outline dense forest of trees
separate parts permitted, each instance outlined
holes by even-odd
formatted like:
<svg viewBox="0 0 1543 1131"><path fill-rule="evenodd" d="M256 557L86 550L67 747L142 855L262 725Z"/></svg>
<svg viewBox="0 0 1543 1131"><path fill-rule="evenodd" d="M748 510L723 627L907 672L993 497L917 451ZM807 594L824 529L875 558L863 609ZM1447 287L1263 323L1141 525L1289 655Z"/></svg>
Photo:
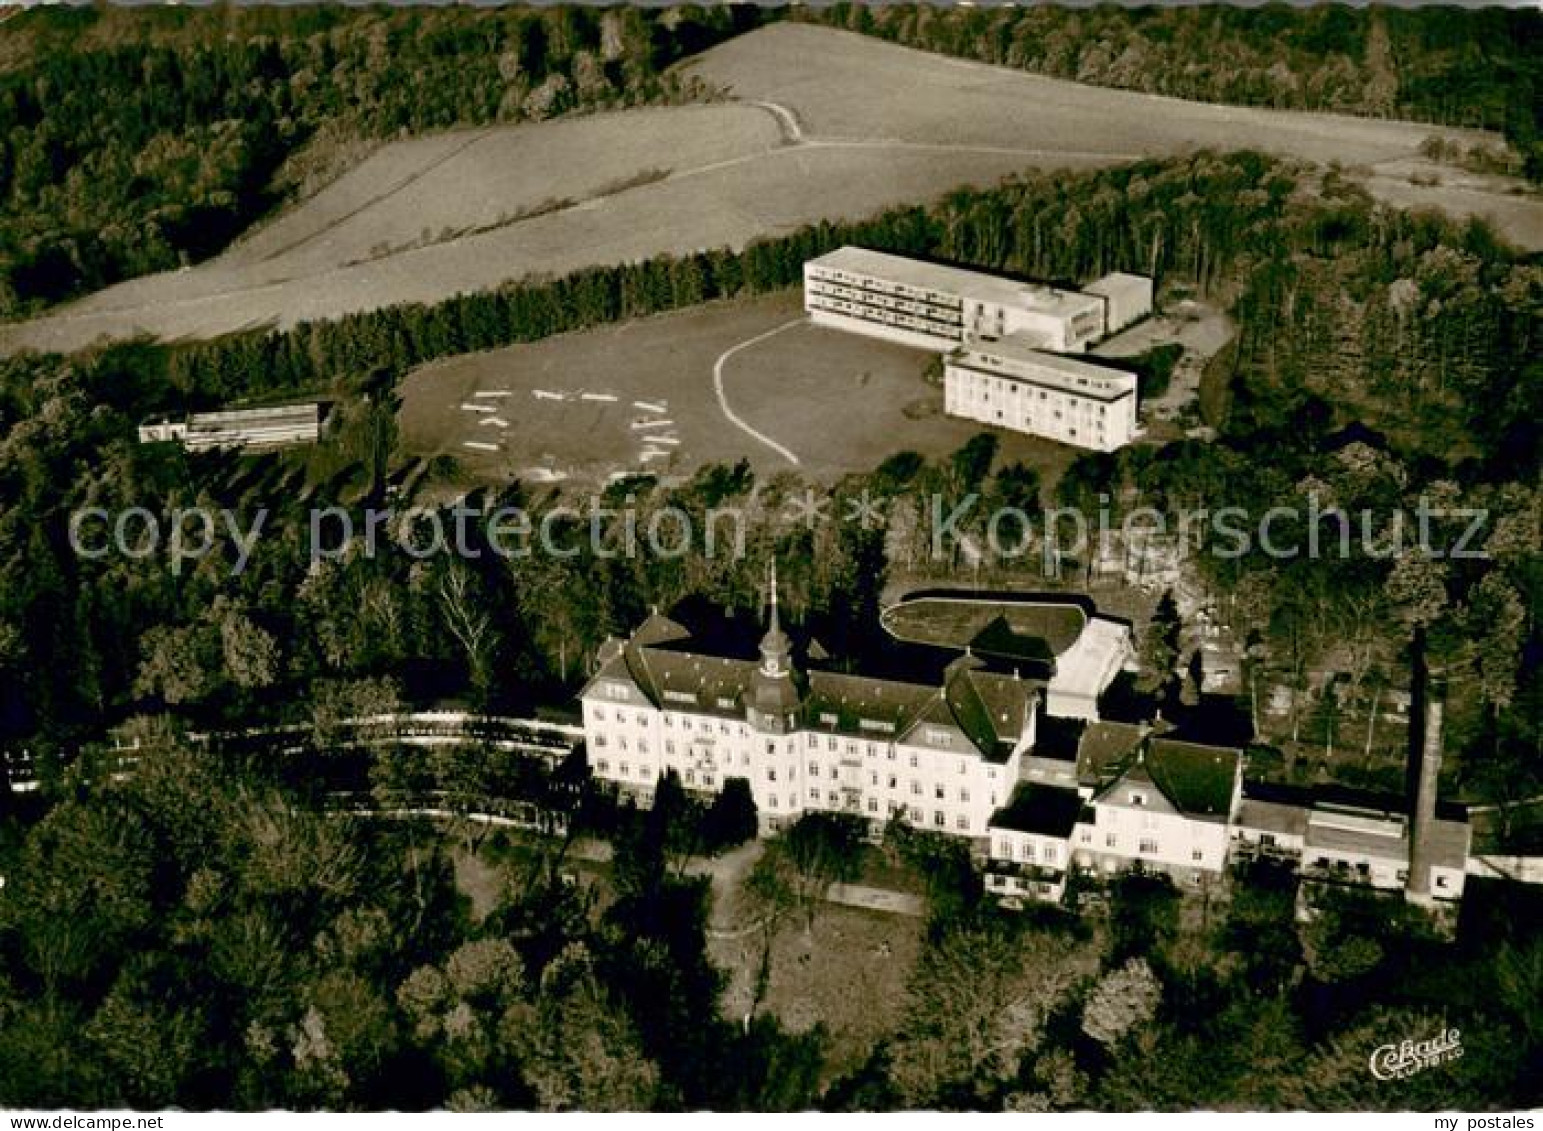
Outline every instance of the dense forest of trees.
<svg viewBox="0 0 1543 1131"><path fill-rule="evenodd" d="M121 783L80 779L23 833L10 821L0 851L8 881L0 921L0 1105L51 1108L594 1110L943 1108L1023 1111L1236 1108L1335 1110L1512 1110L1537 1104L1543 951L1520 906L1497 907L1494 891L1470 893L1469 930L1458 947L1432 939L1418 917L1342 899L1306 928L1294 922L1293 880L1256 874L1196 921L1167 883L1137 876L1113 885L1107 919L994 912L935 836L889 831L882 853L939 881L902 1005L855 1070L833 1071L824 1026L793 1034L759 1005L744 1019L721 1016L724 975L708 957L709 882L681 870L678 784L660 781L660 804L610 832L616 854L603 880L567 875L564 838L495 838L486 851L501 894L478 910L456 883L456 842L431 824L322 815L274 780L272 760L223 761L163 739ZM754 884L778 931L807 931L825 881L853 859L855 832L830 817L807 818L765 848ZM1370 1075L1366 1060L1377 1045L1440 1033L1461 1030L1463 1059L1390 1085Z"/></svg>
<svg viewBox="0 0 1543 1131"><path fill-rule="evenodd" d="M787 1035L768 1017L747 1028L718 1016L719 975L705 955L706 882L666 868L665 812L637 817L618 842L621 858L602 904L595 889L563 881L563 840L508 861L508 893L479 917L453 883L449 840L431 825L343 819L315 811L275 782L266 765L228 764L172 743L161 744L122 785L80 783L17 843L0 845L8 883L0 912L0 1105L51 1108L599 1109L802 1108L814 1102L820 1035Z"/></svg>
<svg viewBox="0 0 1543 1131"><path fill-rule="evenodd" d="M6 21L0 34L0 317L9 317L125 278L174 267L215 253L295 188L357 154L360 143L461 126L536 120L563 113L690 96L666 70L678 59L755 25L762 17L756 7L673 8L376 8L218 6L127 10L108 6L36 9Z"/></svg>
<svg viewBox="0 0 1543 1131"><path fill-rule="evenodd" d="M1407 119L1499 131L1518 149L1531 179L1543 178L1543 59L1537 49L1543 18L1530 9L1321 5L1099 6L945 7L911 4L876 5L842 2L826 7L800 7L795 18L827 23L924 49L1089 83L1207 101Z"/></svg>

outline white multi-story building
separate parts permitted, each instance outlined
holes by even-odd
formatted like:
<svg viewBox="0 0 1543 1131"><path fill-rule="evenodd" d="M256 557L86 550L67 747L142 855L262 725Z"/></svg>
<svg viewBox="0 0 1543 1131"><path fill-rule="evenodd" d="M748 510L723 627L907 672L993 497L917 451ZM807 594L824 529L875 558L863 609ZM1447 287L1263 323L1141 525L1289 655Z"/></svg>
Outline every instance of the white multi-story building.
<svg viewBox="0 0 1543 1131"><path fill-rule="evenodd" d="M948 353L944 358L945 409L950 414L1096 451L1113 451L1130 442L1137 433L1137 376L1133 373L1031 348L1012 335L997 342L973 341Z"/></svg>
<svg viewBox="0 0 1543 1131"><path fill-rule="evenodd" d="M1153 308L1153 286L1151 278L1116 271L1083 287L1083 293L1105 299L1105 333L1114 334L1150 314Z"/></svg>
<svg viewBox="0 0 1543 1131"><path fill-rule="evenodd" d="M1241 792L1243 764L1241 750L1149 736L1106 782L1093 788L1089 801L1090 821L1079 823L1073 846L1075 864L1110 874L1137 865L1146 870L1166 873L1181 882L1193 884L1220 877L1227 863L1228 829Z"/></svg>
<svg viewBox="0 0 1543 1131"><path fill-rule="evenodd" d="M770 623L755 656L720 632L695 633L678 620L655 614L627 639L606 644L597 671L580 695L591 772L646 805L661 774L674 769L689 792L716 793L731 776L748 780L764 830L776 829L808 812L842 812L864 817L876 827L896 816L918 828L983 839L989 815L1005 803L1018 779L1021 757L1032 747L1042 684L968 653L953 656L938 649L900 648L908 660L921 659L907 674L843 672L814 646L797 662L773 600Z"/></svg>
<svg viewBox="0 0 1543 1131"><path fill-rule="evenodd" d="M1073 743L1059 732L1068 724L1046 725L1048 744L1023 759L1025 782L989 823L986 889L1008 901L1059 900L1073 871L1108 875L1132 869L1165 873L1182 885L1197 886L1220 878L1231 861L1275 860L1300 872L1306 910L1324 888L1353 888L1398 895L1449 918L1462 897L1472 833L1462 806L1438 805L1435 798L1440 759L1439 718L1420 758L1420 785L1412 798L1368 794L1336 787L1303 788L1244 782L1241 750L1167 738L1148 728L1105 722L1088 723Z"/></svg>
<svg viewBox="0 0 1543 1131"><path fill-rule="evenodd" d="M1151 280L1118 273L1103 277L1081 292L1009 279L850 246L804 263L805 309L815 324L945 353L946 412L954 415L1092 450L1113 451L1137 436L1137 383L1134 373L1062 355L1084 352L1090 344L1152 312Z"/></svg>
<svg viewBox="0 0 1543 1131"><path fill-rule="evenodd" d="M989 823L990 851L986 868L988 890L1010 900L1060 900L1068 873L1079 871L1106 876L1135 868L1167 874L1182 885L1194 886L1222 877L1228 860L1228 829L1242 786L1242 758L1240 749L1179 741L1153 734L1148 728L1095 721L1082 732L1075 751L1028 760L1029 781Z"/></svg>
<svg viewBox="0 0 1543 1131"><path fill-rule="evenodd" d="M1036 900L1058 902L1063 898L1071 863L1071 842L1085 803L1077 790L1033 784L1021 786L1009 804L991 817L985 883L989 892L1009 901Z"/></svg>
<svg viewBox="0 0 1543 1131"><path fill-rule="evenodd" d="M805 307L814 323L933 350L947 350L970 339L993 341L1014 334L1026 334L1045 349L1079 353L1105 334L1106 297L1039 284L1024 283L997 276L849 246L804 263Z"/></svg>
<svg viewBox="0 0 1543 1131"><path fill-rule="evenodd" d="M1152 727L1061 715L1047 699L1044 673L1024 676L1009 650L955 652L925 645L894 645L904 669L846 671L814 641L798 652L780 624L773 581L769 626L760 639L720 618L652 615L627 639L608 641L581 698L590 769L622 794L648 805L660 776L673 770L688 791L711 796L735 776L748 781L764 832L774 832L809 812L844 813L867 820L873 832L896 818L916 828L968 838L984 860L986 890L1007 901L1059 900L1076 871L1104 877L1132 869L1168 875L1182 887L1220 881L1233 857L1271 856L1299 868L1304 882L1403 892L1413 902L1450 911L1461 900L1470 832L1461 807L1436 806L1440 718L1420 764L1420 786L1412 801L1352 799L1273 787L1244 787L1242 749L1183 740Z"/></svg>

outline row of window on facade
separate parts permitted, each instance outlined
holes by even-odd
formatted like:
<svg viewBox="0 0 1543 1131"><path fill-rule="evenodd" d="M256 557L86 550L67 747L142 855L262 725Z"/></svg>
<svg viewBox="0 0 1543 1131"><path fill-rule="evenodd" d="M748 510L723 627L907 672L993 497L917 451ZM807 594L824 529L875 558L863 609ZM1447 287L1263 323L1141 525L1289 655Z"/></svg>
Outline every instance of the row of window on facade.
<svg viewBox="0 0 1543 1131"><path fill-rule="evenodd" d="M1022 882L1016 877L988 874L985 879L986 888L1000 891L1010 894L1016 892L1030 892L1042 896L1052 896L1055 892L1055 887L1052 883L1044 881L1032 881Z"/></svg>
<svg viewBox="0 0 1543 1131"><path fill-rule="evenodd" d="M1039 401L1049 401L1052 406L1069 406L1073 409L1089 414L1096 408L1099 416L1107 416L1107 405L1101 404L1094 405L1072 393L1050 393L1043 389L1039 389L1026 392L1023 383L1015 380L996 379L967 373L965 379L969 387L982 389L981 398L983 402L990 403L992 391L1009 392L1015 397L1021 395L1033 396L1036 391ZM1062 419L1062 411L1058 407L1053 411L1056 419Z"/></svg>
<svg viewBox="0 0 1543 1131"><path fill-rule="evenodd" d="M997 844L997 858L1006 861L1019 861L1024 864L1048 864L1052 866L1060 862L1060 852L1054 844L1043 845L1043 852L1038 852L1032 841L1021 841L1017 853L1012 852L1012 842L1002 838ZM1136 847L1136 853L1140 856L1159 856L1159 845L1153 836L1142 836ZM1119 852L1120 848L1119 838L1112 832L1103 839L1103 847ZM1197 864L1205 862L1205 849L1190 849L1190 860ZM1088 844L1089 836L1083 836L1083 844Z"/></svg>
<svg viewBox="0 0 1543 1131"><path fill-rule="evenodd" d="M1035 843L1031 841L1020 842L1019 852L1014 854L1012 841L1002 837L997 844L996 857L1005 861L1054 864L1059 860L1059 848L1053 844L1046 844L1038 855ZM1136 852L1141 855L1157 855L1160 850L1158 839L1151 837L1140 837ZM1120 847L1119 837L1114 833L1107 833L1104 840L1105 848L1118 851ZM1204 849L1192 847L1190 855L1191 861L1200 862L1205 858ZM1083 829L1079 841L1084 844L1092 844L1092 831Z"/></svg>
<svg viewBox="0 0 1543 1131"><path fill-rule="evenodd" d="M877 758L881 749L885 751L889 760L897 760L896 746L877 742L848 740L845 744L845 752L855 757L865 753L868 758ZM923 740L929 747L953 747L953 734L946 729L929 727L923 733ZM711 734L714 729L712 721L700 720L696 729L689 717L681 717L680 728L687 731L698 729ZM864 719L858 724L867 729L894 731L894 724ZM823 735L827 751L836 752L841 749L841 739L836 734ZM805 732L807 748L819 749L821 736L818 732ZM734 732L728 721L720 720L716 729L721 735L728 736ZM639 710L632 721L639 726L647 726L648 714ZM768 739L766 751L770 756L779 754L776 742ZM614 721L625 725L629 722L626 712L617 710ZM673 728L675 724L672 714L664 713L662 717L665 728ZM968 771L969 760L962 759L957 762L958 772L962 774ZM603 709L596 706L593 710L596 721L604 721L606 717ZM908 763L914 768L919 765L919 755L911 752ZM606 745L607 737L604 733L595 735L596 745ZM647 738L638 737L639 750L647 751ZM738 732L742 737L749 734L749 728L739 723ZM627 735L617 736L619 745L626 749ZM834 725L834 716L822 716L822 721L829 719L828 725ZM674 746L667 739L665 747L673 753ZM996 774L995 767L989 767L989 775L994 778Z"/></svg>
<svg viewBox="0 0 1543 1131"><path fill-rule="evenodd" d="M852 274L827 267L810 265L807 269L810 281L830 281L842 283L879 293L904 295L935 304L957 306L962 304L961 298L957 295L914 287L873 276Z"/></svg>
<svg viewBox="0 0 1543 1131"><path fill-rule="evenodd" d="M891 800L882 804L878 798L868 797L865 805L866 813L876 817L885 812L890 817L900 814L912 823L920 825L926 823L926 814L920 806L910 806ZM823 803L830 808L849 809L841 792L833 790L822 793L817 789L809 789L808 801L817 807ZM800 808L796 794L786 794L785 802L778 794L768 794L764 798L769 811L796 811ZM715 777L711 774L695 775L688 770L683 784L688 788L715 789ZM971 831L972 823L968 814L958 814L955 819L955 829L967 833ZM938 828L947 828L947 816L944 810L933 810L931 823ZM630 776L630 767L625 762L618 767L622 777ZM651 797L651 790L639 788L635 793L641 797ZM608 774L609 767L604 763L599 763L601 774ZM651 782L645 772L639 776Z"/></svg>
<svg viewBox="0 0 1543 1131"><path fill-rule="evenodd" d="M924 783L912 778L908 784L912 795L921 796L925 793ZM945 801L949 800L946 786L934 784L933 793L935 800ZM650 765L638 764L637 775L641 778L656 776L656 772ZM601 758L596 764L597 772L603 776L610 773L610 761ZM620 762L618 767L621 777L633 777L632 768L630 762ZM969 804L972 798L969 788L959 788L958 801L962 804ZM769 766L764 772L767 782L777 782L779 778L778 769ZM887 776L887 789L894 792L900 788L898 776L892 774ZM808 768L808 778L820 779L820 767L811 761ZM828 767L828 779L839 782L842 776L838 767ZM876 788L881 787L881 776L876 772L870 772L869 784ZM695 770L689 768L684 771L688 785L693 783ZM701 784L712 785L714 780L710 773L704 773ZM797 780L797 766L788 770L788 780ZM725 767L732 766L732 756L726 756L723 760ZM996 806L998 796L993 792L990 796L990 804ZM741 756L742 766L749 766L748 756Z"/></svg>
<svg viewBox="0 0 1543 1131"><path fill-rule="evenodd" d="M806 292L810 297L833 302L846 300L856 304L861 307L915 314L947 324L958 325L958 307L945 304L926 304L893 297L867 288L840 285L817 279Z"/></svg>
<svg viewBox="0 0 1543 1131"><path fill-rule="evenodd" d="M952 333L959 330L958 324L941 323L935 319L885 310L836 298L816 296L815 307L821 309L885 325L904 327L926 333L935 333L941 330Z"/></svg>
<svg viewBox="0 0 1543 1131"><path fill-rule="evenodd" d="M913 824L920 825L926 824L926 815L922 808L893 801L881 803L879 799L871 796L866 799L865 810L871 816L878 817L883 813L892 818L899 814ZM834 808L847 808L841 794L836 791L828 791L825 796L826 806ZM933 810L932 815L932 825L939 829L947 829L947 813L942 810ZM955 829L967 833L971 831L971 821L967 814L958 814L955 818ZM779 810L778 795L772 794L767 797L769 810ZM810 789L809 801L817 806L822 802L819 790ZM788 795L787 808L794 811L798 808L794 795Z"/></svg>
<svg viewBox="0 0 1543 1131"><path fill-rule="evenodd" d="M1024 427L1033 428L1035 423L1031 414L1025 413L1022 417L1022 423ZM1001 408L994 410L996 421L1006 421L1005 411ZM1077 427L1071 427L1066 430L1069 437L1075 439L1078 435ZM1100 421L1096 430L1102 439L1105 430L1103 425ZM1061 414L1056 412L1055 416L1059 420Z"/></svg>
<svg viewBox="0 0 1543 1131"><path fill-rule="evenodd" d="M869 759L878 759L881 747L876 743L867 743L860 747L858 743L848 742L845 749L847 755L856 758L865 753ZM615 736L618 749L629 749L629 741L635 742L637 751L644 753L650 752L648 738L643 736L630 736L624 734ZM768 740L766 754L773 756L789 756L792 751L779 751L775 742ZM611 736L601 732L592 737L597 748L609 745ZM826 749L830 752L841 752L836 736L827 736ZM897 747L886 745L883 749L888 761L896 761L898 756ZM810 732L807 736L807 748L819 749L819 735ZM964 758L956 762L958 773L962 775L967 773L971 763ZM913 752L908 755L908 762L911 768L918 768L920 764L920 754ZM665 739L664 746L666 754L675 754L677 749L674 739ZM988 776L994 780L997 775L996 766L988 766ZM812 773L815 763L811 763Z"/></svg>

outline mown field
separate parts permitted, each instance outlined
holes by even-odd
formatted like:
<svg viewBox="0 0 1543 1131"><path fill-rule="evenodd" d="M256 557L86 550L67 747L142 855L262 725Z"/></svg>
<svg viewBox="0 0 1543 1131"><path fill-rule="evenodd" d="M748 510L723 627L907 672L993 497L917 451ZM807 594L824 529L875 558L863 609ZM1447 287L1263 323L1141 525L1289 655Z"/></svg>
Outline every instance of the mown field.
<svg viewBox="0 0 1543 1131"><path fill-rule="evenodd" d="M41 319L0 331L0 348L76 348L104 336L206 337L254 326L285 325L403 302L427 302L511 280L718 246L735 247L818 220L861 217L895 204L926 201L963 184L987 185L1027 167L1082 168L1208 148L1250 147L1342 165L1401 203L1494 214L1514 240L1543 247L1543 211L1533 198L1506 195L1493 179L1463 177L1421 161L1417 149L1436 129L1424 125L1209 105L1081 85L936 56L826 28L786 24L766 27L710 50L687 65L691 73L745 103L638 110L408 140L383 147L347 175L214 261L108 288ZM1451 182L1422 187L1408 181L1421 171Z"/></svg>
<svg viewBox="0 0 1543 1131"><path fill-rule="evenodd" d="M935 457L954 451L979 430L978 424L942 415L942 390L924 381L927 353L805 324L798 292L724 303L435 363L412 372L403 384L402 449L409 458L454 455L470 482L560 478L594 482L624 471L682 476L707 463L749 459L757 471L769 474L796 468L786 457L740 428L723 413L712 378L716 360L733 346L780 327L787 328L731 357L723 368L724 397L737 417L796 456L798 472L823 480L873 468L900 448ZM1051 473L1073 454L1049 442L1003 434L1002 457L1030 461ZM644 460L649 449L664 455Z"/></svg>

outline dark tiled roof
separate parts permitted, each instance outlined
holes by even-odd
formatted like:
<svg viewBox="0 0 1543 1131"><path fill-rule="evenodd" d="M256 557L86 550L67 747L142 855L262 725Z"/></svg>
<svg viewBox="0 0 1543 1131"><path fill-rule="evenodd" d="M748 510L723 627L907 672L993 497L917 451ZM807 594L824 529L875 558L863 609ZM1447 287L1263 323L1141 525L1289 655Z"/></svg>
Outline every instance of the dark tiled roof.
<svg viewBox="0 0 1543 1131"><path fill-rule="evenodd" d="M860 731L862 720L886 724L888 736L897 739L904 730L908 729L937 695L937 688L832 671L813 670L808 673L808 692L804 704L805 721L810 726L847 733Z"/></svg>
<svg viewBox="0 0 1543 1131"><path fill-rule="evenodd" d="M1143 759L1153 782L1178 809L1186 814L1225 818L1230 812L1233 790L1241 753L1239 749L1206 746L1164 738L1152 738Z"/></svg>
<svg viewBox="0 0 1543 1131"><path fill-rule="evenodd" d="M1082 734L1077 753L1077 774L1079 782L1090 787L1096 787L1110 780L1119 773L1135 754L1145 735L1145 728L1132 724L1104 721L1095 721L1088 724Z"/></svg>
<svg viewBox="0 0 1543 1131"><path fill-rule="evenodd" d="M1238 827L1300 838L1306 835L1308 809L1298 805L1246 798L1240 804L1236 823Z"/></svg>
<svg viewBox="0 0 1543 1131"><path fill-rule="evenodd" d="M1083 808L1081 796L1076 790L1031 784L1019 786L1008 805L994 813L988 823L990 828L999 828L1061 838L1069 838Z"/></svg>
<svg viewBox="0 0 1543 1131"><path fill-rule="evenodd" d="M1037 685L1027 683L1020 677L982 668L972 668L967 676L989 718L991 727L998 741L1016 744L1039 698Z"/></svg>
<svg viewBox="0 0 1543 1131"><path fill-rule="evenodd" d="M923 725L950 729L987 758L1004 761L1018 741L1028 715L1037 706L1041 684L1002 669L990 660L944 648L891 644L846 665L829 660L816 644L804 652L796 686L803 699L798 706L807 727L896 742ZM651 702L726 717L741 717L756 687L758 640L751 619L725 616L699 604L648 617L626 643L609 642L602 648L599 678L630 678Z"/></svg>
<svg viewBox="0 0 1543 1131"><path fill-rule="evenodd" d="M656 705L691 706L700 712L736 718L741 712L756 669L754 662L643 647L635 651L649 683L638 682Z"/></svg>
<svg viewBox="0 0 1543 1131"><path fill-rule="evenodd" d="M1310 785L1300 785L1245 779L1242 792L1245 799L1309 808L1332 807L1408 817L1412 812L1411 800L1395 793L1360 789L1333 783ZM1435 812L1438 820L1464 824L1468 821L1467 806L1456 802L1438 801Z"/></svg>
<svg viewBox="0 0 1543 1131"><path fill-rule="evenodd" d="M1242 792L1245 800L1252 800L1274 804L1296 806L1305 808L1311 806L1312 792L1310 787L1282 783L1245 779Z"/></svg>

